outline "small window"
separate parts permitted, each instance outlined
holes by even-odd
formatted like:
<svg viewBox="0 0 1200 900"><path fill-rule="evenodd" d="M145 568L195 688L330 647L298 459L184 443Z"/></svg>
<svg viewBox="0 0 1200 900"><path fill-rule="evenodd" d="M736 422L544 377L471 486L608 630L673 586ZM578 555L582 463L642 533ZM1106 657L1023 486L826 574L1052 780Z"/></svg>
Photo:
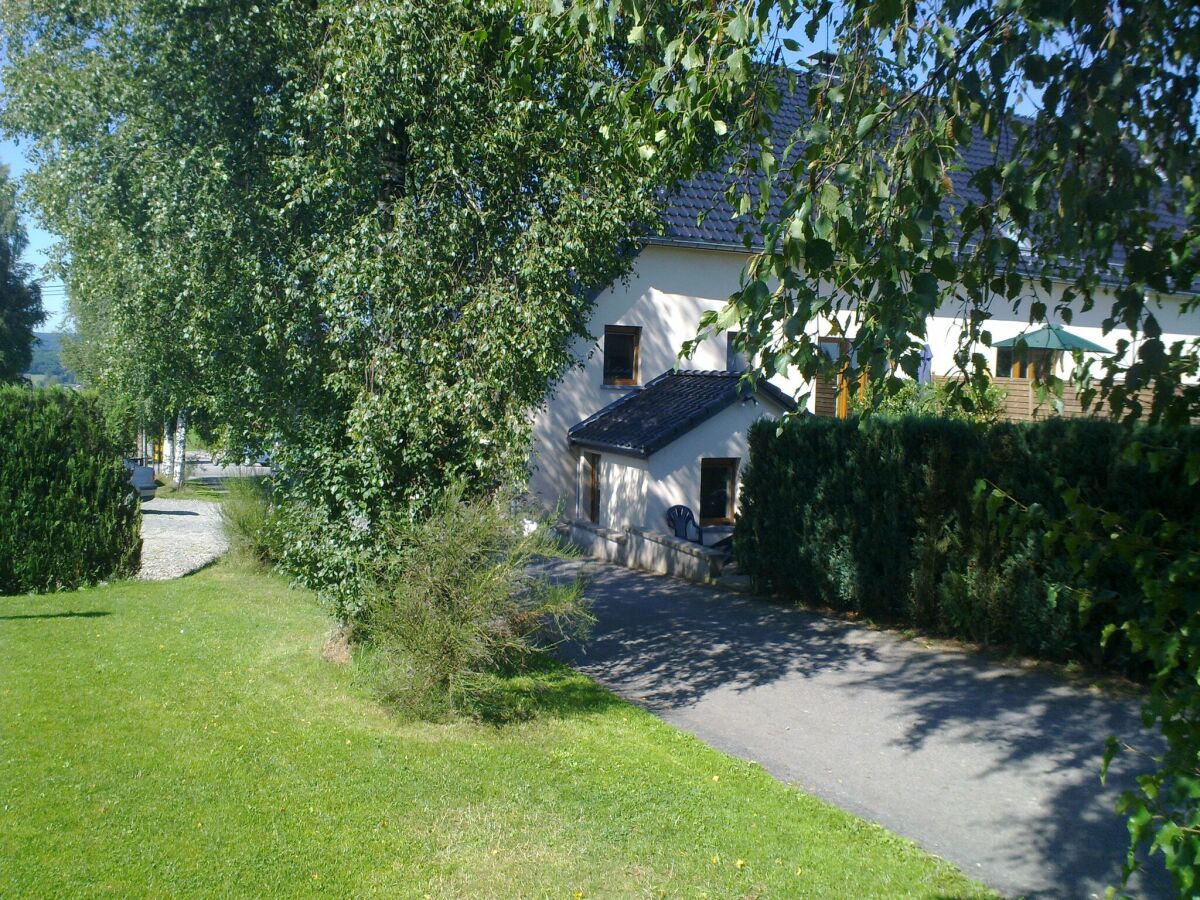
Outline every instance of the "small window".
<svg viewBox="0 0 1200 900"><path fill-rule="evenodd" d="M819 339L819 347L822 353L830 360L835 362L841 359L848 349L849 343L846 339L833 337L823 337Z"/></svg>
<svg viewBox="0 0 1200 900"><path fill-rule="evenodd" d="M591 522L599 524L600 514L600 454L596 453L584 452L583 457L582 490L584 513Z"/></svg>
<svg viewBox="0 0 1200 900"><path fill-rule="evenodd" d="M730 372L745 372L749 367L749 363L744 346L741 342L741 334L737 332L728 332L726 336L727 365L726 370Z"/></svg>
<svg viewBox="0 0 1200 900"><path fill-rule="evenodd" d="M996 375L999 377L1012 377L1013 357L1013 351L1010 349L997 349L997 358Z"/></svg>
<svg viewBox="0 0 1200 900"><path fill-rule="evenodd" d="M637 326L619 326L609 325L605 327L603 358L603 383L607 385L636 385L638 381L639 353L641 328Z"/></svg>
<svg viewBox="0 0 1200 900"><path fill-rule="evenodd" d="M997 350L996 376L1004 377L1045 380L1051 373L1055 364L1054 351L1043 348L1025 348L1015 351L1011 348L1002 348Z"/></svg>
<svg viewBox="0 0 1200 900"><path fill-rule="evenodd" d="M700 525L732 524L734 520L736 491L737 459L701 459L700 507Z"/></svg>

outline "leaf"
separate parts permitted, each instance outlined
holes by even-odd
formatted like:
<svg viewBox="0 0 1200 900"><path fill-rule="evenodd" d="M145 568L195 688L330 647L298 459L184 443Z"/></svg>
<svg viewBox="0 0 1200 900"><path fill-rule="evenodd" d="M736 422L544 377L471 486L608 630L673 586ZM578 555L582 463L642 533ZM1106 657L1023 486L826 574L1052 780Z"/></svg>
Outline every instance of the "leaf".
<svg viewBox="0 0 1200 900"><path fill-rule="evenodd" d="M862 117L857 124L855 131L856 138L861 140L867 136L874 128L879 118L879 113L871 113Z"/></svg>
<svg viewBox="0 0 1200 900"><path fill-rule="evenodd" d="M938 279L932 273L922 272L914 276L912 280L913 290L928 306L932 306L936 301L938 294Z"/></svg>
<svg viewBox="0 0 1200 900"><path fill-rule="evenodd" d="M741 309L739 304L732 299L719 313L714 324L716 329L721 330L725 330L740 320L741 314Z"/></svg>
<svg viewBox="0 0 1200 900"><path fill-rule="evenodd" d="M821 239L814 239L806 242L804 255L806 266L810 271L819 272L829 267L834 262L834 251L832 246L828 241Z"/></svg>

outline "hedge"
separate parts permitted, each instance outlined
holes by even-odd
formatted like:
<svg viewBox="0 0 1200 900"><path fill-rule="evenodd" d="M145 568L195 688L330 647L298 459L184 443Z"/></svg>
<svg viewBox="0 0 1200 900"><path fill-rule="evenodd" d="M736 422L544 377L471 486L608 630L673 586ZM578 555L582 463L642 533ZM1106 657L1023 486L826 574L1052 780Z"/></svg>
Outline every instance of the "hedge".
<svg viewBox="0 0 1200 900"><path fill-rule="evenodd" d="M71 390L0 387L0 594L61 590L136 573L141 558L139 502L116 446L107 435L99 406L92 398Z"/></svg>
<svg viewBox="0 0 1200 900"><path fill-rule="evenodd" d="M1111 422L1056 418L1037 423L982 426L942 419L873 417L867 420L803 417L783 428L765 419L753 428L734 543L739 566L759 587L801 603L832 608L1052 660L1078 660L1139 675L1120 641L1101 648L1102 620L1081 615L1076 588L1108 593L1136 602L1136 583L1116 557L1095 575L1099 583L1082 585L1042 523L1066 514L1063 489L1074 486L1089 503L1133 517L1161 514L1186 522L1200 500L1200 492L1181 473L1153 472L1123 452L1134 439L1156 447L1200 448L1198 431L1131 430ZM1023 516L1024 527L1013 527L1013 515L996 514L996 488L1008 495L1002 506Z"/></svg>

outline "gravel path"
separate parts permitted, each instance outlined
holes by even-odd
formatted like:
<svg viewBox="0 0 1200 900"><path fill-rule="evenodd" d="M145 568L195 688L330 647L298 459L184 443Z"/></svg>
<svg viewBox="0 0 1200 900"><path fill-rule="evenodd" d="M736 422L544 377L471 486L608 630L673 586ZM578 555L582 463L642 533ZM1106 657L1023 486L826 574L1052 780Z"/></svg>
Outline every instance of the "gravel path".
<svg viewBox="0 0 1200 900"><path fill-rule="evenodd" d="M760 763L775 776L901 834L1007 895L1066 898L1099 896L1118 878L1127 838L1124 821L1112 811L1117 791L1128 787L1144 762L1128 754L1114 761L1107 787L1098 782L1104 739L1113 733L1143 748L1156 748L1156 738L1141 731L1136 701L1069 684L1053 673L999 665L983 658L719 590L602 564L574 562L553 567L563 575L582 569L592 578L588 592L598 619L591 643L562 651L569 662L609 688L724 751ZM1134 897L1169 895L1160 856L1154 874L1134 881Z"/></svg>
<svg viewBox="0 0 1200 900"><path fill-rule="evenodd" d="M179 577L203 567L224 553L228 547L217 503L195 500L156 499L143 502L142 547L142 565L138 576L139 580L164 580Z"/></svg>

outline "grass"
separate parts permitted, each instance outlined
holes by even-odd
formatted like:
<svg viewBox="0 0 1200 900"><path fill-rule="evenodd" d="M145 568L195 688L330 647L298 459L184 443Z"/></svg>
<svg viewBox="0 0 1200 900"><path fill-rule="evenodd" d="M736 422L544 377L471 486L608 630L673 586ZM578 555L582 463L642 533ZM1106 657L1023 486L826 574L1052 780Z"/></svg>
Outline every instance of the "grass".
<svg viewBox="0 0 1200 900"><path fill-rule="evenodd" d="M161 477L155 481L159 484L156 490L156 498L188 500L203 500L216 502L223 500L227 493L227 489L220 483L210 483L191 481L184 482L181 486L162 481Z"/></svg>
<svg viewBox="0 0 1200 900"><path fill-rule="evenodd" d="M541 697L541 716L502 728L469 723L432 725L399 721L370 697L363 671L326 662L320 651L331 624L309 595L226 562L183 580L155 583L120 583L68 594L0 599L0 896L415 896L529 897L980 896L985 890L904 840L778 783L754 765L729 758L608 694L584 677L549 662L523 685Z"/></svg>

